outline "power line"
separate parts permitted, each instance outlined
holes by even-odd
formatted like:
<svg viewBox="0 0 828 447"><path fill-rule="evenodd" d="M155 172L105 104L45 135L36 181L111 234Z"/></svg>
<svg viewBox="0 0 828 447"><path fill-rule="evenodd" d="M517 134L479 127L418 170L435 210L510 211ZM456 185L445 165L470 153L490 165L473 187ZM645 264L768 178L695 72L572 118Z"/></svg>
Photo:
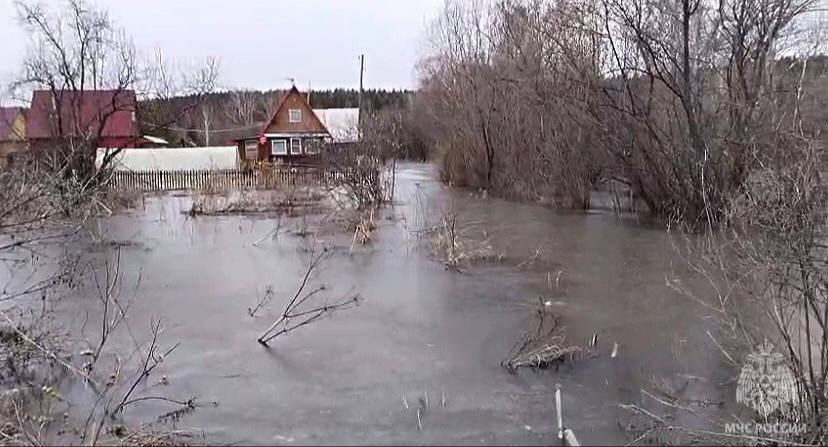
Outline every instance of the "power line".
<svg viewBox="0 0 828 447"><path fill-rule="evenodd" d="M142 124L153 127L159 129L163 129L179 131L186 132L193 132L206 133L205 129L201 128L191 128L193 129L170 126L156 126L155 124L143 121L141 121ZM209 129L208 133L220 133L237 131L255 128L259 128L262 124L261 122L257 124L253 124L246 126L233 128L219 129Z"/></svg>

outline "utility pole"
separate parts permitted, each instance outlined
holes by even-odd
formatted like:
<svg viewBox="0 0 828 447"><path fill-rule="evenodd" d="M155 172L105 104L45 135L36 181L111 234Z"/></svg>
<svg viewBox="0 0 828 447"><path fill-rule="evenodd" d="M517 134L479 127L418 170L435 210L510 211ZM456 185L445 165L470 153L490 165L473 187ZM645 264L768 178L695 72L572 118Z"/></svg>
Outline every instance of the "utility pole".
<svg viewBox="0 0 828 447"><path fill-rule="evenodd" d="M363 100L363 86L364 64L364 54L359 55L360 63L360 74L359 83L358 106L358 124L360 135L361 137L362 122Z"/></svg>

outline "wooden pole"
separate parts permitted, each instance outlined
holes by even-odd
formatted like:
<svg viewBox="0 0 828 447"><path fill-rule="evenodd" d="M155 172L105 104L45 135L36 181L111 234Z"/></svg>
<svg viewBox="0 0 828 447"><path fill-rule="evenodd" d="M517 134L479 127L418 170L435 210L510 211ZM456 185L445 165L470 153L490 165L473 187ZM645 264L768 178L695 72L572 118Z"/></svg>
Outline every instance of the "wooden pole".
<svg viewBox="0 0 828 447"><path fill-rule="evenodd" d="M363 97L363 93L364 63L364 54L359 55L360 63L360 70L358 104L358 132L361 132L362 126Z"/></svg>

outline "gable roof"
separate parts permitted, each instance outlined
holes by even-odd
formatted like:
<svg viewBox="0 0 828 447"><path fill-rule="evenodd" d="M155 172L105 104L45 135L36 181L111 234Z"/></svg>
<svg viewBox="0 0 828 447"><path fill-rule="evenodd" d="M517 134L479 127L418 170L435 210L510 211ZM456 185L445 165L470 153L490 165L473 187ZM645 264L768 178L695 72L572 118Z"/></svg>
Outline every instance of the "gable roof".
<svg viewBox="0 0 828 447"><path fill-rule="evenodd" d="M281 96L277 105L273 112L272 116L264 123L259 132L259 136L265 134L267 131L275 122L279 113L284 106L287 100L293 95L295 95L300 98L302 105L311 112L310 114L311 118L317 122L321 128L325 130L326 133L330 133L325 125L313 111L306 99L299 91L294 84L291 89Z"/></svg>
<svg viewBox="0 0 828 447"><path fill-rule="evenodd" d="M131 90L101 90L77 92L73 91L57 91L53 94L50 90L37 90L33 92L32 102L27 121L27 136L31 139L38 139L60 137L78 137L87 132L104 137L136 137L140 135L134 115L136 108L135 92Z"/></svg>
<svg viewBox="0 0 828 447"><path fill-rule="evenodd" d="M22 140L26 135L13 135L12 132L17 132L25 129L15 129L15 123L18 117L24 114L24 109L19 107L0 107L0 141Z"/></svg>

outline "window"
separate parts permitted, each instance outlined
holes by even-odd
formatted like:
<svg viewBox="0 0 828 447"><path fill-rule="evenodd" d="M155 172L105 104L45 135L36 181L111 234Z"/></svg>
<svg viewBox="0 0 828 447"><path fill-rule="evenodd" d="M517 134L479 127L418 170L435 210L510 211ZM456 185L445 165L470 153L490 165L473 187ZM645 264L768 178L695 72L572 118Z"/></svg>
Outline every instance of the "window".
<svg viewBox="0 0 828 447"><path fill-rule="evenodd" d="M302 120L302 113L301 109L289 109L289 122L292 123L300 123Z"/></svg>
<svg viewBox="0 0 828 447"><path fill-rule="evenodd" d="M255 140L246 140L244 145L245 153L245 159L250 160L258 160L258 142Z"/></svg>
<svg viewBox="0 0 828 447"><path fill-rule="evenodd" d="M310 155L314 155L319 154L320 147L323 143L322 139L315 139L308 142L305 146L305 153Z"/></svg>
<svg viewBox="0 0 828 447"><path fill-rule="evenodd" d="M284 140L273 140L271 143L271 155L287 155L287 142Z"/></svg>
<svg viewBox="0 0 828 447"><path fill-rule="evenodd" d="M290 143L291 141L291 155L300 155L302 152L302 140L299 138L291 138Z"/></svg>

